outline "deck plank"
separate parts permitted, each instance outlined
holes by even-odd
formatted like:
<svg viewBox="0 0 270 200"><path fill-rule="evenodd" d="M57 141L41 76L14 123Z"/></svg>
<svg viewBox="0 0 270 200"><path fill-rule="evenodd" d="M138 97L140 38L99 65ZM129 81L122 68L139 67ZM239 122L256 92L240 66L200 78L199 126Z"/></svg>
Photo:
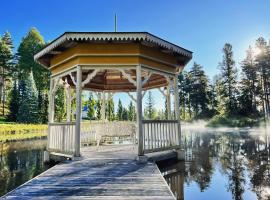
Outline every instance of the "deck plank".
<svg viewBox="0 0 270 200"><path fill-rule="evenodd" d="M160 172L155 163L151 162L144 163L140 163L135 160L135 149L125 146L113 147L104 147L100 149L90 148L84 148L82 151L82 159L77 161L70 161L56 165L43 173L2 197L4 199L59 199L92 199L105 200L110 199L145 200L143 199L170 200L175 199L166 182Z"/></svg>

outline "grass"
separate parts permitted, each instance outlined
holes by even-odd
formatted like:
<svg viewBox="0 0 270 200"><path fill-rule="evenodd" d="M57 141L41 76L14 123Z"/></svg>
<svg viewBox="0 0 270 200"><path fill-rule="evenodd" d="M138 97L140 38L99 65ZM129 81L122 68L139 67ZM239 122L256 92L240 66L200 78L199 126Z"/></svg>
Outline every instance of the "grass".
<svg viewBox="0 0 270 200"><path fill-rule="evenodd" d="M257 126L259 123L259 119L255 119L247 117L239 116L232 116L220 115L216 115L218 116L214 116L208 123L207 126L210 127L246 127L250 127Z"/></svg>
<svg viewBox="0 0 270 200"><path fill-rule="evenodd" d="M6 123L1 123L3 124L0 124L0 142L16 141L23 140L36 139L45 138L47 135L47 131L48 127L47 125L27 124Z"/></svg>

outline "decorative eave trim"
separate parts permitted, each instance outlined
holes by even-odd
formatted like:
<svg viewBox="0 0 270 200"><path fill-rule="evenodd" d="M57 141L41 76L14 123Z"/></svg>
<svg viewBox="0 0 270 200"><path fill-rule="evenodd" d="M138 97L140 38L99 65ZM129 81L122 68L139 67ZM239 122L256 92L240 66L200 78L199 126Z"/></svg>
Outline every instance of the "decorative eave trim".
<svg viewBox="0 0 270 200"><path fill-rule="evenodd" d="M41 57L53 50L57 47L64 43L66 41L117 41L121 42L130 41L144 41L152 43L159 46L188 57L188 58L192 58L192 52L173 44L146 32L141 33L124 32L105 32L97 33L93 32L85 33L73 32L75 33L69 32L62 34L59 38L58 38L52 42L39 52L38 53L34 55L34 60L37 60L36 61Z"/></svg>

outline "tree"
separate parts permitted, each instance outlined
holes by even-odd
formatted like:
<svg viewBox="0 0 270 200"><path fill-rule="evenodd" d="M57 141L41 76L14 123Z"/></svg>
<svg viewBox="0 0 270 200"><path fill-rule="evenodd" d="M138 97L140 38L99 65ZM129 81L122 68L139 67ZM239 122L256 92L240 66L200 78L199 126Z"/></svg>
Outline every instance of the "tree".
<svg viewBox="0 0 270 200"><path fill-rule="evenodd" d="M16 121L20 103L19 100L20 96L19 95L18 85L16 81L13 83L13 87L10 93L9 104L9 113L8 117L9 121Z"/></svg>
<svg viewBox="0 0 270 200"><path fill-rule="evenodd" d="M2 103L2 112L3 116L5 115L5 111L6 93L7 89L6 86L6 82L11 82L10 75L13 68L13 54L12 49L13 51L13 46L10 34L7 32L2 36L4 37L0 37L0 67L1 71L0 84L0 103Z"/></svg>
<svg viewBox="0 0 270 200"><path fill-rule="evenodd" d="M30 72L28 76L24 79L20 81L19 85L20 97L20 105L18 110L17 121L21 123L37 123L38 121L38 95L35 83L32 72Z"/></svg>
<svg viewBox="0 0 270 200"><path fill-rule="evenodd" d="M87 103L88 109L87 115L91 121L92 120L95 119L95 111L96 101L95 101L92 93L90 93Z"/></svg>
<svg viewBox="0 0 270 200"><path fill-rule="evenodd" d="M107 101L106 112L106 116L109 121L113 121L115 119L114 108L114 103L113 98L109 98L108 103Z"/></svg>
<svg viewBox="0 0 270 200"><path fill-rule="evenodd" d="M122 116L122 120L127 121L128 119L128 110L125 108L123 108Z"/></svg>
<svg viewBox="0 0 270 200"><path fill-rule="evenodd" d="M259 92L259 96L260 102L262 106L264 115L269 114L269 94L270 90L269 86L270 82L270 45L267 45L267 43L265 39L261 37L257 39L256 43L256 47L259 51L260 53L256 56L255 60L255 64L258 71L259 87L258 86Z"/></svg>
<svg viewBox="0 0 270 200"><path fill-rule="evenodd" d="M64 119L66 112L65 95L64 87L63 86L59 86L59 87L55 94L55 119L59 122L60 122Z"/></svg>
<svg viewBox="0 0 270 200"><path fill-rule="evenodd" d="M236 114L237 110L237 71L235 66L235 62L233 58L233 54L232 45L227 43L224 45L223 52L223 59L221 63L219 64L221 72L221 83L222 87L221 89L221 93L223 100L223 105L225 109L225 113L230 115L232 114Z"/></svg>
<svg viewBox="0 0 270 200"><path fill-rule="evenodd" d="M194 62L194 64L189 73L190 77L189 82L190 80L190 102L194 111L195 117L195 118L199 118L208 117L209 110L208 106L209 102L209 98L208 94L209 88L209 82L207 77L201 65L198 64Z"/></svg>
<svg viewBox="0 0 270 200"><path fill-rule="evenodd" d="M128 107L128 120L131 121L135 121L136 115L135 107L132 102L131 100L130 103Z"/></svg>
<svg viewBox="0 0 270 200"><path fill-rule="evenodd" d="M31 28L27 35L23 38L18 48L17 58L18 60L19 79L25 79L27 75L31 72L33 73L34 78L36 85L38 93L38 99L39 106L38 104L39 112L39 119L46 119L47 115L47 111L45 114L43 110L47 110L47 104L48 100L44 98L48 98L49 80L49 75L50 75L49 71L36 62L34 60L34 55L40 50L44 47L45 43L42 36L40 34L36 28Z"/></svg>
<svg viewBox="0 0 270 200"><path fill-rule="evenodd" d="M123 120L123 112L124 108L123 108L121 100L119 98L118 104L117 115L116 113L117 117L117 120L120 120L118 121Z"/></svg>
<svg viewBox="0 0 270 200"><path fill-rule="evenodd" d="M254 115L258 114L257 109L257 102L256 98L258 91L258 82L257 69L255 63L255 58L254 53L252 47L249 46L246 57L241 64L242 72L242 77L240 83L240 95L239 99L240 105L240 110L241 114L246 115Z"/></svg>
<svg viewBox="0 0 270 200"><path fill-rule="evenodd" d="M155 113L154 105L154 103L155 105L154 100L152 96L152 92L150 90L148 93L148 97L146 102L145 115L146 115L145 117L149 119L154 119L155 117L156 111Z"/></svg>

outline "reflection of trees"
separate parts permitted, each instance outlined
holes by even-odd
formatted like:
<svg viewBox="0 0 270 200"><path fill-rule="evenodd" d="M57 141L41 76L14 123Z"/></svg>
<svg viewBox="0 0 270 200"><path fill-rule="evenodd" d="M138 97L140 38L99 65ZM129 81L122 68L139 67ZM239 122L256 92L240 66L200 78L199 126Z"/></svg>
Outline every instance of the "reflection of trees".
<svg viewBox="0 0 270 200"><path fill-rule="evenodd" d="M227 189L232 194L232 198L236 200L242 200L245 189L250 187L256 194L259 199L270 199L270 176L269 135L267 134L258 134L256 138L248 132L240 132L236 132L216 133L211 134L209 133L198 133L190 132L183 137L183 145L185 148L186 152L192 152L192 161L189 160L185 162L185 181L187 185L194 181L199 185L201 191L205 191L210 186L212 173L214 172L213 165L217 160L221 165L221 172L227 179Z"/></svg>
<svg viewBox="0 0 270 200"><path fill-rule="evenodd" d="M254 139L247 140L242 147L245 152L246 152L246 156L248 159L248 167L250 172L251 180L250 180L253 187L254 192L256 192L258 199L270 199L270 166L269 162L270 158L269 153L269 138L268 140L269 134L265 133L264 137L258 136Z"/></svg>
<svg viewBox="0 0 270 200"><path fill-rule="evenodd" d="M33 148L35 141L32 141L30 145L29 144L29 149L25 148L20 149L18 144L17 148L12 147L12 142L10 147L6 144L5 152L0 150L0 155L1 160L0 165L0 196L30 179L44 171L43 160L43 151L46 143L44 143L35 149Z"/></svg>
<svg viewBox="0 0 270 200"><path fill-rule="evenodd" d="M245 187L244 166L244 157L241 155L240 142L238 135L239 134L230 133L229 134L225 134L219 139L221 142L222 147L222 151L220 153L220 161L222 165L222 169L224 174L228 177L228 190L231 191L233 199L238 200L240 200L244 198L242 196L245 190L244 185Z"/></svg>

